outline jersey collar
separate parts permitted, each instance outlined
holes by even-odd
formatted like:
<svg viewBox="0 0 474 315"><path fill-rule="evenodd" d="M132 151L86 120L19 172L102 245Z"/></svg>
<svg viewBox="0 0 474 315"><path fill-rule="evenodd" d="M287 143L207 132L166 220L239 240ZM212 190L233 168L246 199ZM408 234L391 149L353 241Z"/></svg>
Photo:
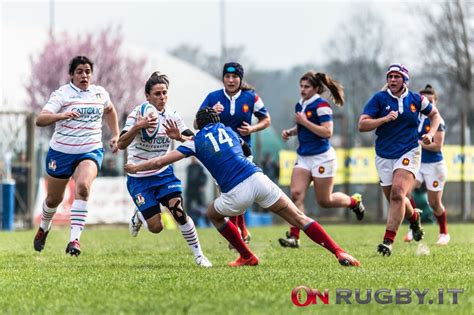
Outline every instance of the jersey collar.
<svg viewBox="0 0 474 315"><path fill-rule="evenodd" d="M231 102L231 100L235 99L234 100L238 98L241 94L241 91L243 90L240 90L233 96L232 97L227 94L225 90L225 88L223 88L223 92L227 99L228 98Z"/></svg>
<svg viewBox="0 0 474 315"><path fill-rule="evenodd" d="M299 102L302 106L302 107L306 107L309 103L310 104L315 101L319 98L321 97L317 92L314 96L309 99L305 101L303 101L302 97Z"/></svg>
<svg viewBox="0 0 474 315"><path fill-rule="evenodd" d="M387 91L390 96L396 99L401 99L405 98L408 94L408 88L405 87L405 90L400 97L398 97L392 94L391 90L387 88Z"/></svg>
<svg viewBox="0 0 474 315"><path fill-rule="evenodd" d="M87 92L91 91L89 89L85 90L82 90L76 86L71 82L69 82L70 87L76 91L77 92Z"/></svg>

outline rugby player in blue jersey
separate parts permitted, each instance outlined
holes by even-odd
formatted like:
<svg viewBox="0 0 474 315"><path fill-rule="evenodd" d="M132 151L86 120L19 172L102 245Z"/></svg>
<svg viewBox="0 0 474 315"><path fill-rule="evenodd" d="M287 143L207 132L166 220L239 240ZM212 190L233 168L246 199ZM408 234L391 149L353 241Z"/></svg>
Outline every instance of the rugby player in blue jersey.
<svg viewBox="0 0 474 315"><path fill-rule="evenodd" d="M236 226L225 218L243 214L250 205L254 202L258 203L261 207L277 214L291 224L300 228L315 242L326 248L334 254L341 265L346 266L360 266L359 261L340 248L317 222L305 216L285 194L252 162L248 160L244 154L243 149L248 149L246 143L230 128L219 122L219 117L212 108L208 107L198 111L196 118L196 125L199 130L193 140L186 141L175 150L163 156L137 164L125 164L125 171L132 173L160 168L189 156L196 156L209 171L221 188L221 194L209 207L207 211L208 216L218 230L241 255L235 260L228 264L232 267L258 265L259 259L249 248L242 238ZM174 122L167 121L167 134L172 138L179 138L179 130Z"/></svg>
<svg viewBox="0 0 474 315"><path fill-rule="evenodd" d="M224 88L209 93L199 108L211 107L219 114L221 123L230 127L251 147L251 134L264 129L270 126L271 119L262 99L248 83L243 81L244 71L242 65L236 62L229 62L224 65L223 70L223 82ZM242 237L247 244L250 240L251 236L246 227L245 220L243 215L239 215L230 218L234 225L238 226L241 232ZM258 122L252 126L252 119L253 115L257 118ZM249 160L253 159L250 152Z"/></svg>
<svg viewBox="0 0 474 315"><path fill-rule="evenodd" d="M442 201L442 197L447 175L447 167L443 158L442 149L444 142L446 126L443 118L433 139L432 143L428 145L421 143L422 149L421 164L420 169L416 176L416 180L415 187L419 188L423 182L425 183L428 197L428 202L437 220L439 227L439 232L437 245L447 245L450 240L450 235L448 234L446 210ZM432 86L428 84L419 93L427 98L433 106L437 106L437 94L435 90ZM420 123L418 129L420 139L425 134L430 130L430 119L424 115L420 115ZM408 242L413 240L413 234L411 230L403 239Z"/></svg>
<svg viewBox="0 0 474 315"><path fill-rule="evenodd" d="M375 142L376 160L376 166L380 179L380 183L385 196L389 202L389 208L386 229L382 244L378 244L377 251L382 255L390 256L392 252L392 246L398 229L404 218L408 218L415 241L420 241L424 235L419 214L411 205L407 195L413 186L421 163L421 149L418 136L419 114L426 115L430 120L430 130L422 136L421 141L426 145L430 145L439 126L441 118L436 107L432 106L427 98L408 90L409 73L407 68L400 64L391 64L387 70L386 75L386 86L372 97L365 106L359 120L359 131L366 132L374 130L377 137Z"/></svg>
<svg viewBox="0 0 474 315"><path fill-rule="evenodd" d="M344 105L343 90L341 85L324 73L318 73L314 71L309 71L300 78L300 91L301 99L295 106L295 126L282 132L282 138L286 141L291 136L298 136L297 159L293 169L290 187L292 200L302 212L305 212L304 202L307 188L313 181L316 199L319 205L325 208L338 208L342 207L350 209L355 213L358 220L363 220L365 210L360 193L350 196L341 192L333 192L334 183L337 167L336 153L330 142L333 132L333 112L329 102L320 95L327 90L331 95L336 105L340 106ZM300 228L292 226L286 234L286 238L279 238L279 244L284 247L298 248L300 243L299 237Z"/></svg>

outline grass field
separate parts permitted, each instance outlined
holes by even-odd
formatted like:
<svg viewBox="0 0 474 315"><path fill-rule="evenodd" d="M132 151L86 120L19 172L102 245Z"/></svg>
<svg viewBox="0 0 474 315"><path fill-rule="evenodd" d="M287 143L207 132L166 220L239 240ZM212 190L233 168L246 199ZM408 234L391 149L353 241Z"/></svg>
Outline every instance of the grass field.
<svg viewBox="0 0 474 315"><path fill-rule="evenodd" d="M281 249L276 240L284 233L286 226L250 229L253 235L251 247L260 258L260 266L233 269L226 266L227 262L235 258L237 253L229 251L222 237L213 228L199 230L204 251L214 264L212 269L202 269L195 266L191 254L177 230L166 230L157 236L142 230L137 238L130 237L125 227L88 227L81 240L83 254L78 258L66 256L64 251L69 234L68 229L52 229L45 249L40 255L32 250L33 230L0 234L0 314L198 314L350 314L474 314L474 299L473 290L474 240L473 225L453 225L449 225L452 241L448 247L436 247L437 226L426 226L427 236L424 241L431 249L430 256L415 256L417 244L404 244L399 234L392 257L379 257L374 250L385 230L382 225L329 225L325 228L339 243L362 262L361 268L342 268L332 255L321 247L313 245L307 237L303 236L301 249ZM358 305L352 297L352 305L335 304L335 292L336 288L361 289L365 298L367 289L374 291L385 288L393 290L397 288L428 290L427 298L436 298L438 289L463 288L465 293L459 295L458 304L453 305L451 295L445 294L445 304L420 305L414 293L412 303L407 305L380 305L373 300L367 305ZM329 305L318 304L299 308L291 303L291 290L300 285L320 290L329 289Z"/></svg>

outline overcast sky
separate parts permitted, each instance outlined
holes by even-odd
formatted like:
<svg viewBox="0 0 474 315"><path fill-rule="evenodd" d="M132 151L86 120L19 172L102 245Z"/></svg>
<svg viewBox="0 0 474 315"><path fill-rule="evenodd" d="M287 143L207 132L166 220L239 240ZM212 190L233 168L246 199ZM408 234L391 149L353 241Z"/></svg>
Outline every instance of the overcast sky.
<svg viewBox="0 0 474 315"><path fill-rule="evenodd" d="M7 89L24 81L29 72L28 56L39 52L46 39L51 19L51 3L54 3L54 33L65 32L73 33L88 32L100 29L112 24L122 26L126 44L143 46L151 51L167 51L183 43L201 47L210 54L219 55L221 50L221 31L224 30L226 46L244 46L248 58L260 69L287 69L295 65L310 62L321 63L325 61L327 43L330 38L337 37L340 25L349 18L355 10L372 8L381 15L389 28L400 32L400 36L407 36L407 25L413 21L413 17L407 17L403 7L411 2L379 0L375 1L235 1L227 0L223 3L225 23L221 23L221 5L219 1L177 1L76 1L66 0L22 1L0 0L1 4L1 51L0 86Z"/></svg>

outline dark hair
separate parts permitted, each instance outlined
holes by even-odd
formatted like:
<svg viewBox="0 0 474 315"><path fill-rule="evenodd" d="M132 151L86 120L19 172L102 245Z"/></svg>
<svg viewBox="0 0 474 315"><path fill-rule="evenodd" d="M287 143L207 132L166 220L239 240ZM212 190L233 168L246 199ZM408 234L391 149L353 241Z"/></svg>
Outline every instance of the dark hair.
<svg viewBox="0 0 474 315"><path fill-rule="evenodd" d="M165 84L167 89L169 86L169 80L167 76L159 71L156 71L151 74L145 85L145 92L146 94L150 94L151 90L155 84Z"/></svg>
<svg viewBox="0 0 474 315"><path fill-rule="evenodd" d="M244 74L244 70L242 65L236 62L229 62L225 64L224 63L223 72L223 76L228 73L231 73L236 74L242 81Z"/></svg>
<svg viewBox="0 0 474 315"><path fill-rule="evenodd" d="M338 81L334 80L326 74L313 71L309 71L300 78L300 82L304 80L308 81L316 90L317 93L322 94L327 87L335 104L339 106L344 106L344 92L343 87Z"/></svg>
<svg viewBox="0 0 474 315"><path fill-rule="evenodd" d="M203 129L206 125L220 122L220 120L219 116L215 110L211 107L205 107L197 112L196 117L196 125L198 129Z"/></svg>
<svg viewBox="0 0 474 315"><path fill-rule="evenodd" d="M77 67L81 64L89 64L91 68L91 72L93 72L93 63L88 57L84 56L76 56L70 61L69 66L69 75L73 75Z"/></svg>
<svg viewBox="0 0 474 315"><path fill-rule="evenodd" d="M427 84L423 89L418 92L423 95L433 95L434 99L437 100L437 94L434 88L429 84Z"/></svg>
<svg viewBox="0 0 474 315"><path fill-rule="evenodd" d="M240 89L244 91L251 90L255 90L255 88L247 82L246 83L243 79L244 75L244 70L242 65L236 62L229 62L225 64L224 64L222 77L223 75L223 77L228 73L232 73L237 75L240 79L240 85L239 89Z"/></svg>

